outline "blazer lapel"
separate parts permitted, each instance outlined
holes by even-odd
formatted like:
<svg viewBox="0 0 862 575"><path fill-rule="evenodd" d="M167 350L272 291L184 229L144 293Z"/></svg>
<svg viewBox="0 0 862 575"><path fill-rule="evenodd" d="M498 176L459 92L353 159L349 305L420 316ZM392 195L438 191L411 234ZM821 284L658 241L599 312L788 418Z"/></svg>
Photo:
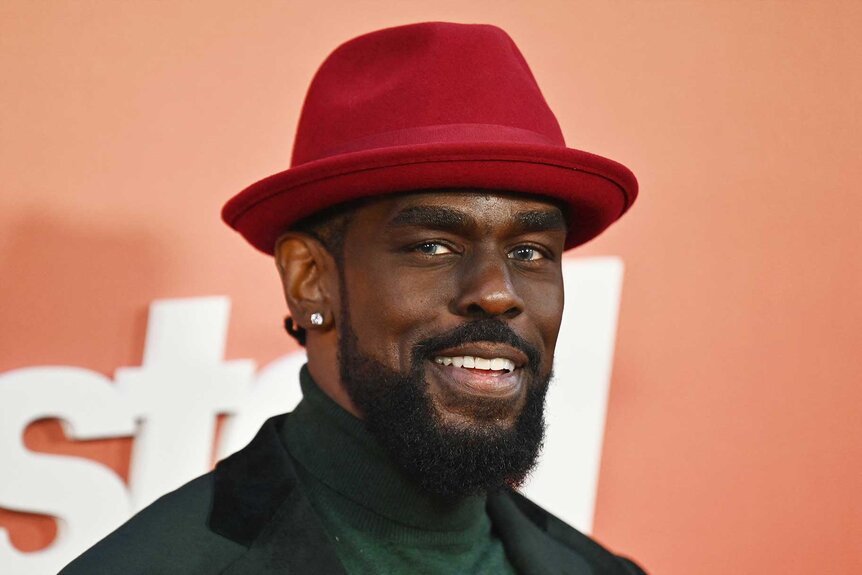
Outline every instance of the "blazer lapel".
<svg viewBox="0 0 862 575"><path fill-rule="evenodd" d="M487 507L493 528L502 541L508 557L517 571L521 575L593 575L593 572L586 563L572 562L571 557L562 557L560 549L538 524L533 521L516 505L507 492L489 495Z"/></svg>
<svg viewBox="0 0 862 575"><path fill-rule="evenodd" d="M248 550L222 572L226 575L271 574L295 574L346 575L334 548L313 509L300 488L293 464L278 435L286 414L268 420L247 447L219 463L216 469L213 504L208 524L214 532L246 546Z"/></svg>
<svg viewBox="0 0 862 575"><path fill-rule="evenodd" d="M563 522L514 491L502 491L489 496L487 508L494 528L503 542L508 556L519 573L526 575L628 575L632 573L620 559L593 540Z"/></svg>
<svg viewBox="0 0 862 575"><path fill-rule="evenodd" d="M347 575L311 506L299 490L293 490L287 497L271 520L253 542L249 550L223 571L224 575L285 574Z"/></svg>

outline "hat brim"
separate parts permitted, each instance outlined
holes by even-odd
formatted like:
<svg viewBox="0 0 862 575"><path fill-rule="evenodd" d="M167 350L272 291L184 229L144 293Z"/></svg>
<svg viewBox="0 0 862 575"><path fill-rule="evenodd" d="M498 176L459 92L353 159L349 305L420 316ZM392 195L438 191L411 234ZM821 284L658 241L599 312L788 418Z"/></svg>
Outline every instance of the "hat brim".
<svg viewBox="0 0 862 575"><path fill-rule="evenodd" d="M229 201L222 210L222 218L258 250L272 255L278 237L298 221L324 209L346 202L393 193L456 188L487 189L531 194L559 200L567 207L568 227L565 249L581 245L598 235L629 208L637 196L637 180L629 169L614 161L582 151L550 145L499 143L433 143L381 148L339 155L303 164L275 174L251 185Z"/></svg>

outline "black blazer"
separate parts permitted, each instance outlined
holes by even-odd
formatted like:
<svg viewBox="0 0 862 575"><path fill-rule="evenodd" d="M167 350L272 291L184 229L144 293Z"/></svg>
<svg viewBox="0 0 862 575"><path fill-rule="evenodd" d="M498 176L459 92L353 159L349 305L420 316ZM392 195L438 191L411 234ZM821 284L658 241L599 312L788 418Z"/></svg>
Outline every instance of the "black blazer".
<svg viewBox="0 0 862 575"><path fill-rule="evenodd" d="M279 574L346 575L322 525L301 489L291 460L279 437L286 414L269 419L248 446L219 463L214 471L198 478L154 502L62 570L60 575L223 574L228 575ZM515 492L504 491L488 497L487 509L494 529L503 542L508 557L518 572L527 575L646 575L634 562L617 556Z"/></svg>

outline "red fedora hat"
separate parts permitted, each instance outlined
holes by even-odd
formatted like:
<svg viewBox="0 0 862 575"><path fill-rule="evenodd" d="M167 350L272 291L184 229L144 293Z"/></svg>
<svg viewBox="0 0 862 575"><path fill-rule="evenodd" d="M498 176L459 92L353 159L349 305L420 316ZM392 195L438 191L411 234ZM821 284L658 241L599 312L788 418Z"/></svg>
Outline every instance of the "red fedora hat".
<svg viewBox="0 0 862 575"><path fill-rule="evenodd" d="M421 23L382 30L355 38L338 47L320 67L309 88L298 126L290 168L251 185L225 204L221 217L259 250L271 254L278 235L298 221L321 210L351 200L398 192L454 188L475 188L536 194L559 200L568 207L569 231L565 247L570 248L594 238L627 210L637 196L637 180L623 165L599 156L566 147L561 130L520 51L506 33L495 26L442 23Z"/></svg>

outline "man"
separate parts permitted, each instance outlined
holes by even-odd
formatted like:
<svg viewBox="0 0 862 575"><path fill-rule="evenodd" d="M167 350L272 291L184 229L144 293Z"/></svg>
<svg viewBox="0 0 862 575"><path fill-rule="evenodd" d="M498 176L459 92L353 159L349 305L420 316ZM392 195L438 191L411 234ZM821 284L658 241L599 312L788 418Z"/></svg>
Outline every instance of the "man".
<svg viewBox="0 0 862 575"><path fill-rule="evenodd" d="M163 497L70 565L63 573L426 573L643 574L634 563L616 556L514 492L535 463L544 432L543 408L563 306L561 263L564 250L590 240L621 215L636 197L637 183L628 169L607 159L566 148L557 123L516 46L502 30L489 26L426 23L389 29L362 36L339 47L322 65L310 87L298 128L291 168L252 185L227 203L222 216L256 248L275 257L290 312L286 327L308 350L308 363L300 375L304 398L294 412L269 420L248 447L218 464L216 470Z"/></svg>

